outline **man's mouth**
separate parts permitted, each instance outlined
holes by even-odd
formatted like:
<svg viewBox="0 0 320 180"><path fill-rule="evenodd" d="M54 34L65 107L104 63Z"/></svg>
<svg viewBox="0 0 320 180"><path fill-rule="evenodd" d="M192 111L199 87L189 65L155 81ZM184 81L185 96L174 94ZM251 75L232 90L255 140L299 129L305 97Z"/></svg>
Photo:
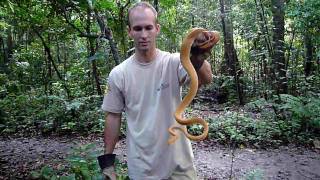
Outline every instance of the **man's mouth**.
<svg viewBox="0 0 320 180"><path fill-rule="evenodd" d="M144 42L139 42L140 45L144 46L148 45L148 42L146 41L142 41Z"/></svg>

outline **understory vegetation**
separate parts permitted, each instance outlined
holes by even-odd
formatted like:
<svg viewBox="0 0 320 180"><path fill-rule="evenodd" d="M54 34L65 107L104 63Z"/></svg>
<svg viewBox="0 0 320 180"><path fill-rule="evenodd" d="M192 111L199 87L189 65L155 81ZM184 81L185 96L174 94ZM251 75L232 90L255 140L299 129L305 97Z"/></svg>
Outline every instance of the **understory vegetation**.
<svg viewBox="0 0 320 180"><path fill-rule="evenodd" d="M209 125L209 139L214 139L223 144L230 143L234 143L240 146L255 146L259 148L269 146L277 146L291 143L309 146L314 146L315 142L319 141L320 135L320 95L318 87L320 80L318 77L314 76L307 79L300 79L300 83L295 85L295 93L298 95L286 94L276 94L270 90L268 95L264 94L262 98L257 98L257 92L261 92L264 87L260 85L251 85L252 81L244 80L243 81L247 88L245 90L247 93L248 102L243 106L234 107L237 98L237 94L233 87L235 87L234 81L229 77L217 77L213 84L204 88L204 93L216 92L212 95L216 97L216 103L219 103L219 98L224 98L221 108L223 112L214 117L209 117L208 121ZM201 126L196 125L189 128L189 131L198 134L202 130ZM228 93L222 96L218 96L220 91Z"/></svg>
<svg viewBox="0 0 320 180"><path fill-rule="evenodd" d="M161 25L161 32L158 37L157 47L168 52L178 52L183 38L191 27L200 27L220 32L220 42L214 46L209 60L214 77L213 82L200 90L193 105L189 108L187 113L198 110L211 112L205 118L209 124L209 140L213 140L225 145L235 145L239 147L250 146L260 148L291 144L296 144L312 147L319 146L320 136L320 33L320 0L285 1L241 0L237 1L225 0L156 0L149 2L155 6L159 12L158 21ZM100 109L102 102L108 75L113 68L131 55L134 49L134 44L127 34L127 13L129 6L138 1L122 0L58 0L25 0L5 0L0 3L0 137L21 136L48 136L52 135L67 136L72 134L83 135L93 134L102 136L104 125L104 112ZM69 167L61 170L45 167L33 173L34 179L91 179L99 179L93 146L89 145L81 147L68 159ZM125 162L118 162L119 177L126 178ZM194 125L187 128L192 134L202 133L202 126ZM121 136L125 137L125 122L121 129ZM213 105L220 110L217 114L215 109L210 109Z"/></svg>
<svg viewBox="0 0 320 180"><path fill-rule="evenodd" d="M238 144L263 146L264 145L279 145L285 143L296 143L310 145L319 137L320 123L320 99L319 95L310 93L309 95L301 96L295 96L287 94L274 95L267 100L264 98L254 100L241 107L234 109L230 108L233 100L232 93L229 93L229 100L220 106L224 108L222 114L216 117L210 117L207 120L209 124L209 139L215 139L222 143L234 142ZM9 135L23 136L42 135L66 135L74 133L85 135L96 133L102 135L104 126L104 114L100 108L101 104L101 97L95 95L82 98L76 98L71 101L58 96L38 96L36 91L31 91L28 95L24 94L17 95L13 94L8 95L0 101L1 118L0 119L0 131L2 136ZM195 134L200 134L203 128L199 125L189 126L189 131ZM122 135L125 135L125 125L122 128ZM216 88L215 84L208 88ZM204 105L201 109L206 110ZM210 104L214 102L206 102ZM203 95L199 94L200 98ZM216 90L209 90L212 92Z"/></svg>

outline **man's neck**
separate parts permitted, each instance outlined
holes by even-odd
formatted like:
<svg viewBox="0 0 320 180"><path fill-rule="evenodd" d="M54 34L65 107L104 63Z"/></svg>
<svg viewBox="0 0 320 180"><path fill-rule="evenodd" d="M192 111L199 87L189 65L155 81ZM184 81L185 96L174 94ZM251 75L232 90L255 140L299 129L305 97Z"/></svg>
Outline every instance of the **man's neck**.
<svg viewBox="0 0 320 180"><path fill-rule="evenodd" d="M140 62L144 63L148 63L154 60L156 56L156 50L157 52L156 47L155 49L147 51L136 51L136 59Z"/></svg>

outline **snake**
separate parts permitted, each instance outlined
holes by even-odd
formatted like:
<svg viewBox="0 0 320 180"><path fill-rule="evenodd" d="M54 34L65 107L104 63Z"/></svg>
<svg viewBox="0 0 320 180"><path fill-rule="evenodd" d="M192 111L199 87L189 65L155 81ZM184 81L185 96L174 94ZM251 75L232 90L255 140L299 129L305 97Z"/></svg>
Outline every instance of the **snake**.
<svg viewBox="0 0 320 180"><path fill-rule="evenodd" d="M200 28L192 28L186 36L183 41L181 45L180 56L180 60L182 65L187 72L190 78L189 89L188 93L184 97L180 104L178 106L174 114L174 118L178 124L175 124L169 127L168 131L169 131L170 136L168 140L168 144L173 144L179 138L179 134L176 130L182 131L185 136L189 139L194 141L198 141L203 140L207 137L209 129L207 122L201 118L197 117L194 117L187 119L183 117L183 114L188 105L192 102L193 98L196 96L198 88L198 77L196 71L193 66L190 59L190 52L192 45L194 41L201 33L208 32L206 29ZM215 44L219 41L219 34L215 30L210 32L214 35L206 41L198 45L201 49L205 49ZM188 132L187 127L188 125L192 125L194 124L199 124L203 126L202 134L198 135L193 135Z"/></svg>

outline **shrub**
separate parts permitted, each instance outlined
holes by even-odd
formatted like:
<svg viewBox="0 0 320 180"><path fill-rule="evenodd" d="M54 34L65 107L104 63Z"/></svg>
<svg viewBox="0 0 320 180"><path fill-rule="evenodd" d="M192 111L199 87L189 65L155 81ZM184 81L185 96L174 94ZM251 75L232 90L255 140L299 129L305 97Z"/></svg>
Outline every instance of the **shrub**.
<svg viewBox="0 0 320 180"><path fill-rule="evenodd" d="M100 110L101 100L99 96L92 96L80 98L76 98L71 101L58 96L38 96L35 94L27 94L29 95L7 96L0 100L0 108L1 110L0 125L1 134L15 133L32 134L70 133L75 132L80 132L85 133L94 132L103 133L104 121L104 113Z"/></svg>
<svg viewBox="0 0 320 180"><path fill-rule="evenodd" d="M43 166L40 170L32 171L30 175L31 179L51 180L54 179L73 180L77 179L90 180L103 180L104 178L97 161L97 156L102 152L99 150L97 150L96 145L91 143L91 144L80 145L72 151L70 155L67 159L68 163L68 168L54 169L48 166ZM127 166L125 162L122 162L116 159L115 168L117 175L117 179L122 180L128 179L127 170Z"/></svg>

